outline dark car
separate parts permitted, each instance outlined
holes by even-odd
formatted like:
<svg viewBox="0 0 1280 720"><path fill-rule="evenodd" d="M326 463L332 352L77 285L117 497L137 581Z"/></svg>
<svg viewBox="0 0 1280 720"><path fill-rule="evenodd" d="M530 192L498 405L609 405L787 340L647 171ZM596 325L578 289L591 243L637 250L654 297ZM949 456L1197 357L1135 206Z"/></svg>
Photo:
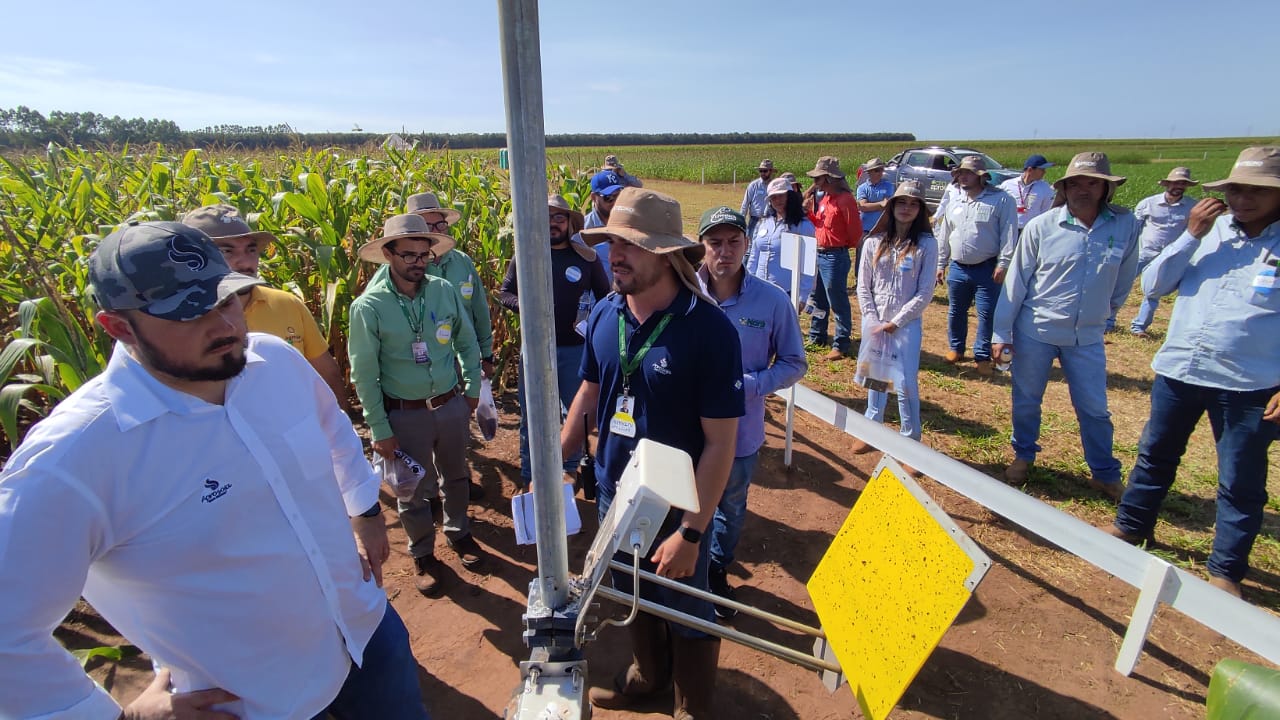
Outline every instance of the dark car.
<svg viewBox="0 0 1280 720"><path fill-rule="evenodd" d="M893 157L887 164L884 178L896 184L904 180L916 180L924 189L929 206L936 206L952 179L951 172L966 156L979 156L990 176L991 184L996 185L1020 174L1017 170L1006 168L997 161L984 153L969 148L933 146L906 150Z"/></svg>

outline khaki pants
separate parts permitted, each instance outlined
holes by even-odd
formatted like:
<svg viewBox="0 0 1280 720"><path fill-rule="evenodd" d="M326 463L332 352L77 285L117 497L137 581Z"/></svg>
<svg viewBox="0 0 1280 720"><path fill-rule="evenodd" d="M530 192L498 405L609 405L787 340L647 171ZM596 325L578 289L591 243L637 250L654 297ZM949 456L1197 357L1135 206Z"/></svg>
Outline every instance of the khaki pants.
<svg viewBox="0 0 1280 720"><path fill-rule="evenodd" d="M435 528L429 501L439 494L443 499L443 530L449 540L458 540L470 534L468 513L470 472L467 460L467 449L469 438L470 411L463 396L459 394L437 409L391 410L388 415L389 422L402 450L424 466L426 473L412 498L398 501L399 517L408 537L408 549L412 557L423 557L434 554Z"/></svg>

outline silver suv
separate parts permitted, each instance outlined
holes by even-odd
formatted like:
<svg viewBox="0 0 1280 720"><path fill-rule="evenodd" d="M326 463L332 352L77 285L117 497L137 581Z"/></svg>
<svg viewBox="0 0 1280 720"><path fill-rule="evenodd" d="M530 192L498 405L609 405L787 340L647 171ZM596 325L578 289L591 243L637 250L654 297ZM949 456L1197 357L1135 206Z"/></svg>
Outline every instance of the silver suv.
<svg viewBox="0 0 1280 720"><path fill-rule="evenodd" d="M928 203L935 207L952 179L951 170L957 166L964 157L972 155L981 158L993 185L998 185L1008 179L1020 175L1019 171L1006 168L997 161L984 153L969 148L933 146L906 150L893 157L887 164L884 178L896 184L904 180L916 180L924 189Z"/></svg>

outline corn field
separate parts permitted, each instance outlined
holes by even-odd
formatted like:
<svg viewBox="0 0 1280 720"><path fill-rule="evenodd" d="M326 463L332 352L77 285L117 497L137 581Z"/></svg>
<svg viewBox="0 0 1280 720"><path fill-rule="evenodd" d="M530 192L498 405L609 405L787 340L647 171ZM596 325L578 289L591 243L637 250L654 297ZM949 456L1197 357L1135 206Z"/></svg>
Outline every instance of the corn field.
<svg viewBox="0 0 1280 720"><path fill-rule="evenodd" d="M347 310L375 268L356 259L355 249L378 234L386 217L402 212L406 196L429 189L462 215L452 231L460 249L472 257L487 289L497 289L514 249L508 176L492 159L439 152L385 149L356 153L332 149L213 158L199 149L178 155L163 147L106 152L49 146L43 154L0 159L0 329L5 333L0 358L0 428L10 449L18 444L23 427L45 415L54 404L104 369L112 341L95 326L93 304L86 295L88 258L101 239L121 223L136 220L172 220L201 205L224 203L237 207L255 229L272 232L278 241L265 249L260 272L272 284L302 297L318 321L341 368L346 369ZM519 330L512 313L501 312L491 297L495 349L501 363L514 359ZM579 207L587 202L587 179L560 165L550 168L550 188Z"/></svg>

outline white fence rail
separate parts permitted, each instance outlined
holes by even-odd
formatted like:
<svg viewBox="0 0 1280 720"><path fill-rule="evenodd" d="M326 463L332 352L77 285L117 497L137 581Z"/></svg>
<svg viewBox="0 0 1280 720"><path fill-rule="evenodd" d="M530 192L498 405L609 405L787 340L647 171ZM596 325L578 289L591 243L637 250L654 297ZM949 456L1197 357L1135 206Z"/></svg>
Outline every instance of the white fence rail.
<svg viewBox="0 0 1280 720"><path fill-rule="evenodd" d="M795 387L795 406L837 428L864 441L1023 528L1141 590L1114 668L1127 676L1134 669L1159 604L1164 603L1274 663L1280 664L1280 619L1214 587L1198 577L1173 566L1086 523L920 443L903 437L887 426L868 420L859 413L801 384ZM791 391L782 389L777 395L787 400Z"/></svg>

